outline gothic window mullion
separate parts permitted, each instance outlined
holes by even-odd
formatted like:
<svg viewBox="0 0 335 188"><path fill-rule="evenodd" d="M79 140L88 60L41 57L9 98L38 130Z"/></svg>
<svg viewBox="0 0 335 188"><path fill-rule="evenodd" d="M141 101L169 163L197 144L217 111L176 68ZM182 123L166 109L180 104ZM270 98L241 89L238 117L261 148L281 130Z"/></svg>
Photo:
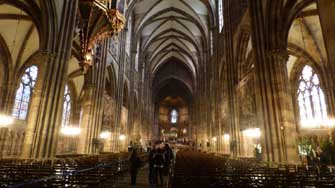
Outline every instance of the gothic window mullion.
<svg viewBox="0 0 335 188"><path fill-rule="evenodd" d="M309 97L311 108L313 118L314 117L316 117L316 112L314 104L314 101L312 93L312 87L310 88L308 88Z"/></svg>
<svg viewBox="0 0 335 188"><path fill-rule="evenodd" d="M318 101L320 106L321 116L324 117L325 112L324 111L322 103L322 101L320 100ZM317 89L318 98L321 98L320 90L320 86L318 86Z"/></svg>
<svg viewBox="0 0 335 188"><path fill-rule="evenodd" d="M64 127L69 126L70 122L71 108L71 101L72 103L70 91L67 85L66 84L64 92L63 105L62 122L62 127Z"/></svg>
<svg viewBox="0 0 335 188"><path fill-rule="evenodd" d="M22 102L18 104L18 118L20 113L21 115L21 113ZM23 83L19 83L22 84L22 92L24 92L24 89L25 87ZM24 94L22 94L20 98L20 101L23 101Z"/></svg>
<svg viewBox="0 0 335 188"><path fill-rule="evenodd" d="M306 119L308 116L307 111L306 100L304 94L301 92L300 92L303 99L303 103L305 114Z"/></svg>

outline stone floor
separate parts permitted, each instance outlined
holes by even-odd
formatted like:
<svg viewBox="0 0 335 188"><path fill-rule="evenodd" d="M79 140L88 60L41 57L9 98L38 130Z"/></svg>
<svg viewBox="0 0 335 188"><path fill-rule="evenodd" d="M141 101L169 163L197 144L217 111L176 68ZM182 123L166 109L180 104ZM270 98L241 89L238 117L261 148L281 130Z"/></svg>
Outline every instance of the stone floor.
<svg viewBox="0 0 335 188"><path fill-rule="evenodd" d="M164 186L150 185L149 186L148 178L149 170L148 166L144 166L139 172L137 178L137 183L136 185L132 185L130 184L131 180L130 175L129 175L122 180L116 187L119 188L167 188L167 177L164 177L164 181L165 185Z"/></svg>

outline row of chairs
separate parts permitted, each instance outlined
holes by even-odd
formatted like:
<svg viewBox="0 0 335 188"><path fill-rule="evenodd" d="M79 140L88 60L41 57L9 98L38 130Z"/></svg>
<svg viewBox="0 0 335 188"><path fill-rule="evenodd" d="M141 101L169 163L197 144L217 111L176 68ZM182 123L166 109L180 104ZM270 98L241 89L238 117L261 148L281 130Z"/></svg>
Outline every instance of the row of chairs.
<svg viewBox="0 0 335 188"><path fill-rule="evenodd" d="M105 154L93 156L78 155L76 156L63 156L51 161L44 161L26 160L12 159L0 160L0 187L23 187L27 188L52 187L106 187L112 187L119 181L122 176L124 176L129 169L128 158L128 153L120 153L118 154Z"/></svg>
<svg viewBox="0 0 335 188"><path fill-rule="evenodd" d="M210 187L216 188L223 187L241 188L258 187L329 187L335 187L335 172L331 171L327 166L318 167L320 166L288 165L283 164L271 165L263 164L254 159L230 159L224 156L187 151L178 152L171 183L171 188L180 188L184 187L195 188L199 187L203 188Z"/></svg>

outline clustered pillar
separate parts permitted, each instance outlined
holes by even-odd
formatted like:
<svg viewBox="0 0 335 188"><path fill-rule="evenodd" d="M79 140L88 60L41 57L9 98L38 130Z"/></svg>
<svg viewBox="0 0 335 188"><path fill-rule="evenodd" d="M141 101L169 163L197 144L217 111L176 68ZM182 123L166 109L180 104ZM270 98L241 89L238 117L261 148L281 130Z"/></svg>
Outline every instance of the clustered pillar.
<svg viewBox="0 0 335 188"><path fill-rule="evenodd" d="M64 4L64 10L62 18L63 23L60 27L60 31L58 32L54 31L53 40L48 45L46 52L47 57L45 62L43 62L46 66L45 70L39 72L39 79L43 79L42 81L41 88L38 88L32 99L32 103L34 111L28 114L26 133L23 145L22 158L32 158L41 160L46 159L50 159L54 157L56 152L57 140L60 127L62 106L63 102L65 79L68 67L68 62L71 54L72 42L75 24L77 1L70 1Z"/></svg>

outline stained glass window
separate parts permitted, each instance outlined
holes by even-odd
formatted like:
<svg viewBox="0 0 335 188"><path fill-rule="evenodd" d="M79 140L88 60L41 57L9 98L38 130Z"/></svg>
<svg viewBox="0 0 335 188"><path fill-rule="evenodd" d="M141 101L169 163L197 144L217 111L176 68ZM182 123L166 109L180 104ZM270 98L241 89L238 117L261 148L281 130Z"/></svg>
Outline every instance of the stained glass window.
<svg viewBox="0 0 335 188"><path fill-rule="evenodd" d="M63 106L62 123L62 127L69 126L70 124L71 105L71 97L69 89L67 85L65 86L64 97Z"/></svg>
<svg viewBox="0 0 335 188"><path fill-rule="evenodd" d="M224 0L218 0L218 10L219 26L219 32L221 32L224 25L224 21L223 10L223 3L222 1Z"/></svg>
<svg viewBox="0 0 335 188"><path fill-rule="evenodd" d="M32 66L26 69L23 75L19 84L19 88L17 89L15 99L12 115L14 117L21 120L25 120L28 112L28 109L31 95L35 86L38 72L38 70L37 66Z"/></svg>
<svg viewBox="0 0 335 188"><path fill-rule="evenodd" d="M178 113L176 109L173 109L171 112L171 123L175 124L176 122L177 124L178 114Z"/></svg>
<svg viewBox="0 0 335 188"><path fill-rule="evenodd" d="M302 123L302 126L308 126L308 124L311 126L320 126L319 123L314 124L311 122L321 122L326 121L328 117L327 112L324 92L320 86L320 82L318 76L310 66L306 65L303 69L301 76L299 78L299 82L297 94L297 98L299 106L300 119Z"/></svg>

